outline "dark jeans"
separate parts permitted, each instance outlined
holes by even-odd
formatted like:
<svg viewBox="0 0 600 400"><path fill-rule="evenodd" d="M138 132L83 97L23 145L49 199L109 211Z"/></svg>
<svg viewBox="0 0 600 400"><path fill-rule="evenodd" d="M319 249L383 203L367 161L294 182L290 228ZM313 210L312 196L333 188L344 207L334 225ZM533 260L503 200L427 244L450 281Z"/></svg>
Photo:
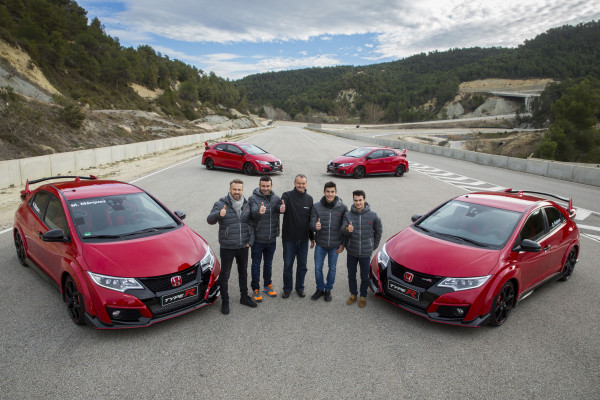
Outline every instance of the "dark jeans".
<svg viewBox="0 0 600 400"><path fill-rule="evenodd" d="M370 257L364 257L358 258L351 255L347 253L347 261L348 277L349 287L350 293L354 295L358 295L356 273L357 275L357 264L361 265L360 266L360 277L361 281L360 288L360 297L366 297L369 283L369 271Z"/></svg>
<svg viewBox="0 0 600 400"><path fill-rule="evenodd" d="M251 282L251 286L253 290L260 290L260 269L261 259L263 259L263 278L264 288L273 283L272 282L272 262L276 247L276 241L269 243L263 243L255 242L251 249L251 259L252 257L251 273L252 277Z"/></svg>
<svg viewBox="0 0 600 400"><path fill-rule="evenodd" d="M296 281L295 288L297 290L304 290L304 282L307 271L308 240L304 241L290 241L282 240L284 265L283 278L283 288L284 292L291 292L294 286L293 277L293 268L294 260L297 259Z"/></svg>
<svg viewBox="0 0 600 400"><path fill-rule="evenodd" d="M228 302L229 300L228 283L234 259L236 261L239 279L240 295L242 298L248 296L247 287L248 247L238 249L228 249L220 248L221 265L221 271L219 279L221 296L223 302Z"/></svg>

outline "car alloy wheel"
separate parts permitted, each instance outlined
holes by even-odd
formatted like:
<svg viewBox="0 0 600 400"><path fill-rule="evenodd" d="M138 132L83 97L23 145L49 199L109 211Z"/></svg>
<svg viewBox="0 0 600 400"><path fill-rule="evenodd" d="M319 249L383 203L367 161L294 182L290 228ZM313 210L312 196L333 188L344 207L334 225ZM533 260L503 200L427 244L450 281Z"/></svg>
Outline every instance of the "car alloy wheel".
<svg viewBox="0 0 600 400"><path fill-rule="evenodd" d="M405 167L402 165L398 165L395 171L395 176L400 177L404 175L405 171Z"/></svg>
<svg viewBox="0 0 600 400"><path fill-rule="evenodd" d="M365 175L365 171L364 167L360 166L358 167L356 167L353 173L353 177L357 179L360 179L364 177Z"/></svg>
<svg viewBox="0 0 600 400"><path fill-rule="evenodd" d="M503 324L507 319L511 311L515 304L515 298L514 287L511 282L506 282L503 286L498 294L494 300L491 309L491 316L490 325L495 326L499 326Z"/></svg>
<svg viewBox="0 0 600 400"><path fill-rule="evenodd" d="M205 161L205 164L206 168L210 170L214 168L214 162L211 158L207 158Z"/></svg>
<svg viewBox="0 0 600 400"><path fill-rule="evenodd" d="M67 309L70 317L75 324L80 325L85 325L85 320L84 316L85 314L85 307L82 295L80 293L75 282L71 276L67 276L64 286L64 299L67 305Z"/></svg>
<svg viewBox="0 0 600 400"><path fill-rule="evenodd" d="M562 277L560 279L561 281L565 281L569 280L574 270L576 262L577 262L576 257L577 259L576 250L572 249L569 254L564 264Z"/></svg>
<svg viewBox="0 0 600 400"><path fill-rule="evenodd" d="M243 169L245 174L248 175L254 175L255 171L255 168L253 164L248 162L244 165Z"/></svg>
<svg viewBox="0 0 600 400"><path fill-rule="evenodd" d="M14 242L18 258L21 265L26 266L26 255L23 242L21 236L19 232L15 232L14 238Z"/></svg>

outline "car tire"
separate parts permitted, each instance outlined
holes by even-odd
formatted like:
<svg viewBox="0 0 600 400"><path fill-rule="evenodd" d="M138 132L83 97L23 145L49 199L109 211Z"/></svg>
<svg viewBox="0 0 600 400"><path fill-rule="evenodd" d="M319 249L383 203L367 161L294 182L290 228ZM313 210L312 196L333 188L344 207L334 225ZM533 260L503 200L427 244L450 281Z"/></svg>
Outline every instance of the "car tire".
<svg viewBox="0 0 600 400"><path fill-rule="evenodd" d="M398 165L395 171L395 176L400 177L402 177L403 176L405 172L405 168L404 165Z"/></svg>
<svg viewBox="0 0 600 400"><path fill-rule="evenodd" d="M207 169L211 170L214 169L214 162L211 158L207 158L205 161L205 165Z"/></svg>
<svg viewBox="0 0 600 400"><path fill-rule="evenodd" d="M507 320L510 313L516 302L514 286L510 281L504 284L497 295L494 299L490 312L490 320L489 324L492 326L500 326Z"/></svg>
<svg viewBox="0 0 600 400"><path fill-rule="evenodd" d="M573 273L577 259L577 253L575 248L573 248L569 253L563 267L562 277L558 280L562 281L566 281L569 280Z"/></svg>
<svg viewBox="0 0 600 400"><path fill-rule="evenodd" d="M23 241L19 232L15 230L14 238L14 242L17 254L18 259L20 264L24 266L27 266L26 259L27 258L25 250Z"/></svg>
<svg viewBox="0 0 600 400"><path fill-rule="evenodd" d="M253 164L249 162L248 162L243 166L243 170L245 174L250 176L255 174L255 168Z"/></svg>
<svg viewBox="0 0 600 400"><path fill-rule="evenodd" d="M68 312L71 319L76 325L85 325L85 306L84 302L83 297L79 291L75 282L71 276L67 276L65 280L64 287L64 294L63 296L66 303Z"/></svg>
<svg viewBox="0 0 600 400"><path fill-rule="evenodd" d="M356 179L360 179L364 177L365 175L365 168L361 166L359 166L355 168L353 172L353 177Z"/></svg>

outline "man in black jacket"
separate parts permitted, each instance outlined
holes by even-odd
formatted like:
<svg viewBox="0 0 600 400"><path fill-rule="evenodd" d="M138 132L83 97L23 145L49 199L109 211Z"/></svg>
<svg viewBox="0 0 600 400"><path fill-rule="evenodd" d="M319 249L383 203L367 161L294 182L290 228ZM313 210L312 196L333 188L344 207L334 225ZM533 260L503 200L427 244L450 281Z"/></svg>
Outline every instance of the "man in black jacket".
<svg viewBox="0 0 600 400"><path fill-rule="evenodd" d="M297 264L295 290L300 297L305 297L304 286L304 281L307 270L308 240L312 241L310 247L314 248L314 242L313 233L310 228L309 224L313 201L312 197L306 193L306 188L307 178L304 174L299 174L295 177L293 190L283 193L280 213L284 214L282 228L282 241L284 265L283 280L283 298L288 298L294 286L293 273L294 258L297 260Z"/></svg>
<svg viewBox="0 0 600 400"><path fill-rule="evenodd" d="M236 262L239 276L240 298L240 304L252 307L257 307L256 303L248 296L247 280L248 250L254 241L254 231L251 225L250 207L243 195L243 181L235 178L230 184L229 194L215 202L213 207L207 218L207 222L212 225L219 223L219 236L221 267L221 272L219 280L222 303L222 314L230 314L229 303L228 282L234 258Z"/></svg>
<svg viewBox="0 0 600 400"><path fill-rule="evenodd" d="M281 200L278 195L272 191L272 181L271 177L265 175L260 178L258 188L254 189L253 193L248 200L250 204L251 215L254 221L255 241L251 249L251 256L252 260L251 269L251 285L254 295L253 299L258 302L262 301L262 295L260 291L260 269L261 259L264 260L263 267L263 290L269 297L275 297L277 293L272 285L272 262L276 247L276 239L280 233L280 212Z"/></svg>

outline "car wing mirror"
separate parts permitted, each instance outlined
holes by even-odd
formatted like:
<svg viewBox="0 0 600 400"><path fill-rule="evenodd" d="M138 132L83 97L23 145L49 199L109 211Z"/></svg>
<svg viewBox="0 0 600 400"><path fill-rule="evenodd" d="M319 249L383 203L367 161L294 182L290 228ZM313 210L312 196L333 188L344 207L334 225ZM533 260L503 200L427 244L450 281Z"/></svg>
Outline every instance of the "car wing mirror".
<svg viewBox="0 0 600 400"><path fill-rule="evenodd" d="M174 211L174 214L181 220L185 219L186 217L186 213L182 211Z"/></svg>
<svg viewBox="0 0 600 400"><path fill-rule="evenodd" d="M416 222L418 220L422 217L422 215L416 214L412 216L411 219L412 222Z"/></svg>
<svg viewBox="0 0 600 400"><path fill-rule="evenodd" d="M521 242L520 247L521 252L522 251L529 252L541 252L542 249L540 244L539 243L529 239L525 239Z"/></svg>
<svg viewBox="0 0 600 400"><path fill-rule="evenodd" d="M45 242L67 242L70 240L69 239L65 237L63 231L60 229L54 229L49 231L48 231L41 235L42 240Z"/></svg>

